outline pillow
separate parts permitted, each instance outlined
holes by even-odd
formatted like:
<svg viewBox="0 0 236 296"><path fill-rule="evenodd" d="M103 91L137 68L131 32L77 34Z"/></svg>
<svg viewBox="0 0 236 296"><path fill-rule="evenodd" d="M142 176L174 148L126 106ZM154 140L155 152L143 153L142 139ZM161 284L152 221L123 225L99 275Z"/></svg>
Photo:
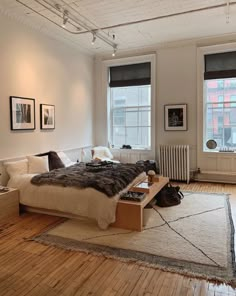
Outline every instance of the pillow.
<svg viewBox="0 0 236 296"><path fill-rule="evenodd" d="M15 175L20 175L29 173L28 172L28 160L26 159L22 159L24 160L21 160L13 162L5 162L4 165L9 176L11 177Z"/></svg>
<svg viewBox="0 0 236 296"><path fill-rule="evenodd" d="M87 163L92 161L93 160L92 151L89 149L82 149L81 152L81 161Z"/></svg>
<svg viewBox="0 0 236 296"><path fill-rule="evenodd" d="M37 174L44 173L49 171L48 162L48 156L39 157L37 156L27 156L28 162L28 173L33 174Z"/></svg>
<svg viewBox="0 0 236 296"><path fill-rule="evenodd" d="M68 158L68 157L65 153L61 151L62 152L58 152L57 154L64 165L66 167L70 166L75 164L75 162L72 162L70 158Z"/></svg>
<svg viewBox="0 0 236 296"><path fill-rule="evenodd" d="M93 159L113 159L113 156L110 151L107 147L97 146L99 147L94 147L93 150Z"/></svg>
<svg viewBox="0 0 236 296"><path fill-rule="evenodd" d="M51 170L65 167L65 166L58 155L55 151L50 151L48 152L35 155L40 157L43 156L48 156L49 169L51 172Z"/></svg>

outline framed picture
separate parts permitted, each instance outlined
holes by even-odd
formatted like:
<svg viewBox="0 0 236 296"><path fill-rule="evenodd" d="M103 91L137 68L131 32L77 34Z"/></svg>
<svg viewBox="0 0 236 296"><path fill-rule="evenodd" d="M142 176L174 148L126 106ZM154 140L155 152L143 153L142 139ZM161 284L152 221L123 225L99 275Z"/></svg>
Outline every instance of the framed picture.
<svg viewBox="0 0 236 296"><path fill-rule="evenodd" d="M55 127L55 106L53 105L44 104L40 104L40 128L43 129L54 129Z"/></svg>
<svg viewBox="0 0 236 296"><path fill-rule="evenodd" d="M165 130L168 131L183 131L187 130L187 105L185 104L179 104L175 105L166 105L164 106L165 122Z"/></svg>
<svg viewBox="0 0 236 296"><path fill-rule="evenodd" d="M35 100L36 99L11 96L10 99L10 112L11 130L34 130L35 128Z"/></svg>

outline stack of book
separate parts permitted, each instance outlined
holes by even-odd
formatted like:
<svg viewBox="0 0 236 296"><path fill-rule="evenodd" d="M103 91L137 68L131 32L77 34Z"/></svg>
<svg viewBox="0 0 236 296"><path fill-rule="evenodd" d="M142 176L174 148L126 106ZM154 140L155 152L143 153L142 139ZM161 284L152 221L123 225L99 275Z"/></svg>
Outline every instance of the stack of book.
<svg viewBox="0 0 236 296"><path fill-rule="evenodd" d="M140 202L144 199L146 194L141 192L137 192L129 191L121 195L121 200L127 200L131 201Z"/></svg>

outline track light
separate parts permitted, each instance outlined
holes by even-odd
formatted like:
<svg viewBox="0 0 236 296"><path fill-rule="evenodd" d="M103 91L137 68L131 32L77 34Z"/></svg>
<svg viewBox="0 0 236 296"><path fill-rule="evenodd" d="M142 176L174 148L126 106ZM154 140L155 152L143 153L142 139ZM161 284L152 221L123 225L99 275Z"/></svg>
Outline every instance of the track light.
<svg viewBox="0 0 236 296"><path fill-rule="evenodd" d="M62 27L65 28L66 28L66 23L67 23L69 18L69 14L67 10L64 10L63 13L63 20Z"/></svg>
<svg viewBox="0 0 236 296"><path fill-rule="evenodd" d="M113 46L113 51L112 56L115 57L117 50L117 46Z"/></svg>
<svg viewBox="0 0 236 296"><path fill-rule="evenodd" d="M93 38L91 42L92 45L94 45L96 40L96 33L95 32L91 33L93 34Z"/></svg>

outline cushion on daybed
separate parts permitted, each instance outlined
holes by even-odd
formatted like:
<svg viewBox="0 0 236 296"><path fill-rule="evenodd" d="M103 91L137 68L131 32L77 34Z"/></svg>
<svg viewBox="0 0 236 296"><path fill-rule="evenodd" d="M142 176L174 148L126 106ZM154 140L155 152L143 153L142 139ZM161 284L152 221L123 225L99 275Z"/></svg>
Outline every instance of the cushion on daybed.
<svg viewBox="0 0 236 296"><path fill-rule="evenodd" d="M61 151L57 153L58 155L58 156L62 162L65 168L66 167L67 167L75 164L76 162L71 161L71 159L63 152Z"/></svg>
<svg viewBox="0 0 236 296"><path fill-rule="evenodd" d="M48 157L48 162L50 172L51 170L65 167L64 163L63 162L59 156L58 156L57 152L53 151L49 151L49 152L42 153L35 155L39 157L46 156Z"/></svg>
<svg viewBox="0 0 236 296"><path fill-rule="evenodd" d="M16 175L28 174L28 160L26 159L24 159L22 160L10 162L5 162L4 165L9 176L12 177Z"/></svg>
<svg viewBox="0 0 236 296"><path fill-rule="evenodd" d="M28 162L28 173L31 174L39 174L44 173L49 171L48 160L48 156L38 157L40 156L27 156Z"/></svg>

